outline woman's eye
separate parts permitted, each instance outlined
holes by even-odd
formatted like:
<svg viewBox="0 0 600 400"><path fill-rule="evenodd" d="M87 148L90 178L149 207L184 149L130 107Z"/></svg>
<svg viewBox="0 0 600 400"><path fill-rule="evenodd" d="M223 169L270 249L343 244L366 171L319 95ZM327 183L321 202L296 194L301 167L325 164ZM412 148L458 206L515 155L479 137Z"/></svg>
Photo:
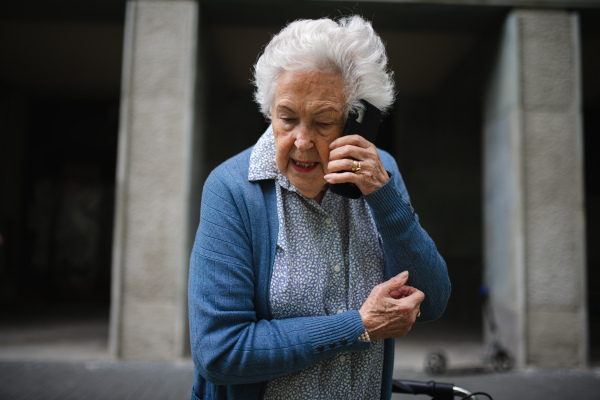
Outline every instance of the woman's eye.
<svg viewBox="0 0 600 400"><path fill-rule="evenodd" d="M325 129L329 129L335 126L335 123L331 122L319 122L318 124L321 128Z"/></svg>

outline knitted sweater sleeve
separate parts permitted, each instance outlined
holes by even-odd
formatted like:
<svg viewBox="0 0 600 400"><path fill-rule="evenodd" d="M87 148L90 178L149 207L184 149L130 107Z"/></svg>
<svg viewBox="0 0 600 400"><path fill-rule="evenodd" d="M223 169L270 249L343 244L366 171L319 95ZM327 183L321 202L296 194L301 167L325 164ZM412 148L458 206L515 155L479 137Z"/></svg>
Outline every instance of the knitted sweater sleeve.
<svg viewBox="0 0 600 400"><path fill-rule="evenodd" d="M383 186L375 192L365 197L371 209L379 232L382 238L386 260L386 275L390 278L405 270L409 270L409 280L407 284L421 290L425 295L425 299L421 305L421 316L417 321L424 322L439 318L445 309L450 293L450 283L445 262L437 250L433 241L419 223L418 217L410 203L407 191L395 161L388 153L380 151L380 156L385 167L391 174L391 179Z"/></svg>
<svg viewBox="0 0 600 400"><path fill-rule="evenodd" d="M251 224L251 213L263 213L261 218L266 219L265 210L248 204L248 200L234 181L240 177L230 176L225 168L211 174L207 180L202 197L201 218L191 257L188 293L192 355L196 370L203 378L216 385L229 385L261 382L288 374L314 364L341 352L365 350L371 345L356 338L365 330L357 310L331 316L324 316L293 318L281 320L258 318L255 304L258 294L255 272L259 258L255 257L257 244L269 238L268 234L261 235Z"/></svg>

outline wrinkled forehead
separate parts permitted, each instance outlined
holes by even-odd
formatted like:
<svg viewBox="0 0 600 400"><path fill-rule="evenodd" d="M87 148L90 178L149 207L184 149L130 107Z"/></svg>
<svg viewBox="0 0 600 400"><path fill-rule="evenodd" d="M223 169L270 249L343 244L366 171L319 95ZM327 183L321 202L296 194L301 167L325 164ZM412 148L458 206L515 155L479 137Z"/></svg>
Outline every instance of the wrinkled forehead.
<svg viewBox="0 0 600 400"><path fill-rule="evenodd" d="M278 79L276 84L274 108L287 103L299 105L312 105L318 107L330 107L339 113L344 114L346 96L345 98L344 83L342 76L337 73L328 73L312 70L308 71L301 70L297 71L284 71Z"/></svg>

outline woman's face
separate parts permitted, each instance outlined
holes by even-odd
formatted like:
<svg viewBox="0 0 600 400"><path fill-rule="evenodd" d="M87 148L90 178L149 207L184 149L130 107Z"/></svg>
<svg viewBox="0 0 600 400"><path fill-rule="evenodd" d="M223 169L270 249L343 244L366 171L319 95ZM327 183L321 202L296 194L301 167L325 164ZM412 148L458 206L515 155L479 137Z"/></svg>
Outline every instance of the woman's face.
<svg viewBox="0 0 600 400"><path fill-rule="evenodd" d="M316 72L284 71L278 80L272 114L272 122L276 146L276 161L278 169L286 176L302 195L320 202L328 188L324 177L329 159L329 144L340 136L343 130L343 110L345 102L343 91L343 78L338 74Z"/></svg>

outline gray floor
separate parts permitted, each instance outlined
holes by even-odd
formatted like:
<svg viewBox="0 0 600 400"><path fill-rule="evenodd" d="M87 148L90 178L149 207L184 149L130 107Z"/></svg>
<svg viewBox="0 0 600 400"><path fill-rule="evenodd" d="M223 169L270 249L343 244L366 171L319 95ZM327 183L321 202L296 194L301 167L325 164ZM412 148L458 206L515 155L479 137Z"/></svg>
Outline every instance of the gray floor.
<svg viewBox="0 0 600 400"><path fill-rule="evenodd" d="M151 400L189 400L193 377L193 369L190 363L177 364L105 362L15 361L0 362L0 399L5 400L60 400L77 400L81 399L108 400L146 399Z"/></svg>
<svg viewBox="0 0 600 400"><path fill-rule="evenodd" d="M137 399L152 400L189 399L193 376L193 366L189 359L171 363L127 362L112 360L107 353L108 328L106 314L91 312L85 317L79 316L75 319L67 314L43 318L3 319L0 323L0 400L25 399L55 400L83 399L104 400ZM600 368L581 370L522 370L503 373L476 372L483 349L481 337L476 330L429 325L415 326L408 337L397 341L394 377L400 379L449 382L473 391L486 391L496 400L530 399L565 399L600 400ZM435 348L443 349L448 358L449 372L442 376L431 377L423 372L427 354ZM430 397L394 394L393 399L427 399Z"/></svg>

